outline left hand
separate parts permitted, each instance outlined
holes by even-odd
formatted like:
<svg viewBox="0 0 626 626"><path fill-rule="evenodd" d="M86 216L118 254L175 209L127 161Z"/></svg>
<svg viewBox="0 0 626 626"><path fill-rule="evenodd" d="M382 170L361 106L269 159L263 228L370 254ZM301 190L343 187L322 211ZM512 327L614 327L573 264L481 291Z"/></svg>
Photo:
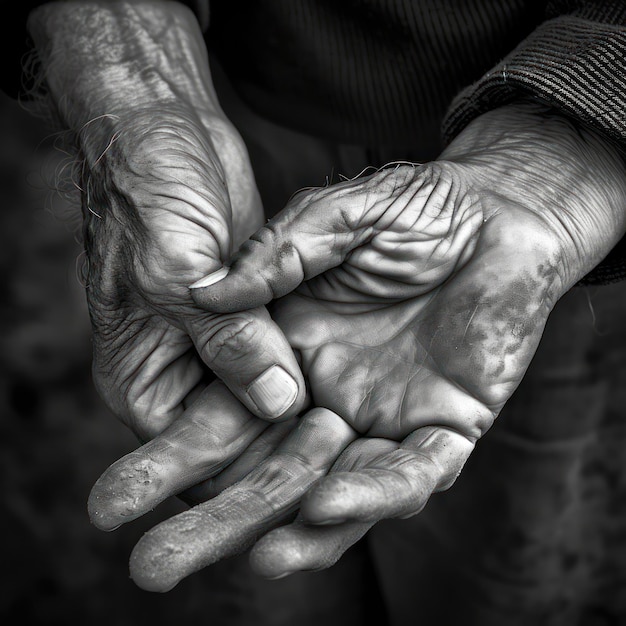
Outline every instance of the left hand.
<svg viewBox="0 0 626 626"><path fill-rule="evenodd" d="M266 535L251 553L258 572L271 577L330 565L378 519L409 516L421 510L432 492L450 487L479 437L487 430L524 375L540 339L547 317L558 298L604 256L624 231L624 170L616 153L590 132L577 132L565 121L522 106L504 108L481 117L468 127L438 161L418 168L403 166L385 169L370 177L300 195L240 250L232 263L228 277L206 289L193 291L195 302L215 313L261 305L298 287L297 291L276 303L275 317L294 348L300 352L314 403L333 412L324 414L334 425L316 436L325 443L323 456L314 438L292 433L273 456L220 496L155 528L136 546L132 561L133 576L145 587L167 589L182 577L228 553L236 541L250 541L285 509L296 505L299 496L338 459L332 475L318 482L303 501L299 521ZM331 415L338 415L352 427L340 437L327 437L338 427ZM323 459L314 477L301 459ZM284 465L285 452L300 462L294 467ZM228 537L217 552L214 537Z"/></svg>

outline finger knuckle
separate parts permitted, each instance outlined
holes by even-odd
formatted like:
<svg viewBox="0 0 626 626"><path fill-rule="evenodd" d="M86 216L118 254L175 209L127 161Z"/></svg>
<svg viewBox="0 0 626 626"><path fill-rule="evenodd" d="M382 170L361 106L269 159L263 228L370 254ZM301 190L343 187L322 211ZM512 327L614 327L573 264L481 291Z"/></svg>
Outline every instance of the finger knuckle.
<svg viewBox="0 0 626 626"><path fill-rule="evenodd" d="M249 351L250 347L257 343L263 334L262 324L248 316L239 316L230 319L216 326L206 339L206 351L211 361L230 360L244 358Z"/></svg>

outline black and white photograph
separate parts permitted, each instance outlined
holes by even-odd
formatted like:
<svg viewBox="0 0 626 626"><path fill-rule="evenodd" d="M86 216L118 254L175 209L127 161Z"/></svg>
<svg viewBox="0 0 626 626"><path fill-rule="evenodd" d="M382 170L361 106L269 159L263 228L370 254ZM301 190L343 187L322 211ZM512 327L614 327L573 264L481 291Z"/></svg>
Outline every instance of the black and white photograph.
<svg viewBox="0 0 626 626"><path fill-rule="evenodd" d="M2 288L0 457L2 558L0 622L7 625L86 626L626 626L626 0L27 0L7 3L0 25L5 51L0 73L0 261Z"/></svg>

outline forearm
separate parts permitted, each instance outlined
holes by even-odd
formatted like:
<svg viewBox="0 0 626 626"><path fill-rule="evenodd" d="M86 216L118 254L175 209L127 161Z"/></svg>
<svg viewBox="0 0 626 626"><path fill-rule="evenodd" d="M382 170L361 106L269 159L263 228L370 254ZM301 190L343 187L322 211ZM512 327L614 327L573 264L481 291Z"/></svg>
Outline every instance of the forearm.
<svg viewBox="0 0 626 626"><path fill-rule="evenodd" d="M204 43L194 15L182 4L175 2L143 2L49 2L32 12L29 21L29 29L42 62L46 83L66 123L74 128L98 115L122 113L129 108L182 101L191 104L204 116L222 115L211 80Z"/></svg>
<svg viewBox="0 0 626 626"><path fill-rule="evenodd" d="M491 186L493 192L515 203L544 223L554 240L558 256L558 268L565 291L595 267L626 232L626 167L622 156L612 143L591 129L573 123L546 107L529 104L508 105L487 113L470 124L440 157L470 165L479 184ZM500 212L500 202L491 207Z"/></svg>
<svg viewBox="0 0 626 626"><path fill-rule="evenodd" d="M141 170L151 175L160 164L159 158L151 159L140 144L146 138L166 137L169 146L179 144L179 156L187 155L194 170L200 165L206 176L219 178L216 189L226 184L232 205L236 210L233 231L236 242L248 235L258 221L253 215L261 215L260 201L252 177L246 148L238 132L221 110L211 77L205 43L195 15L180 2L152 1L140 2L96 0L80 0L69 2L52 2L41 6L31 13L29 27L40 62L47 102L63 129L72 131L70 148L81 162L80 172L83 177L95 173L94 181L106 180L96 169L105 165L103 158L122 135L125 139L124 158L111 161L107 167L122 168L133 167L133 159L140 159Z"/></svg>
<svg viewBox="0 0 626 626"><path fill-rule="evenodd" d="M195 17L188 8L177 2L110 2L100 0L93 2L54 2L43 5L31 13L28 26L36 47L49 101L64 128L75 131L88 128L89 139L80 146L83 156L93 164L118 128L138 112L162 110L179 113L186 126L201 125L209 134L222 161L226 157L223 136L228 134L229 144L236 134L221 110L211 78L205 45ZM241 145L232 158L240 158Z"/></svg>

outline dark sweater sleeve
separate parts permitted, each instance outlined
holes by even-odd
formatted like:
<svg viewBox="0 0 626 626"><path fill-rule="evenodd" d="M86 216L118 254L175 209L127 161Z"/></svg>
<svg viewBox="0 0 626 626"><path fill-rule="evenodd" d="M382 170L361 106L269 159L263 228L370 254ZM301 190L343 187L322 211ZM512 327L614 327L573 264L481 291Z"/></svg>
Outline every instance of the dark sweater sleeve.
<svg viewBox="0 0 626 626"><path fill-rule="evenodd" d="M509 103L530 98L539 100L598 131L617 144L626 155L626 0L591 2L551 2L548 9L553 16L542 24L495 67L457 96L448 111L443 124L444 137L448 142L474 118L484 112ZM602 263L583 279L582 284L597 284L613 282L626 278L626 238L622 240Z"/></svg>

